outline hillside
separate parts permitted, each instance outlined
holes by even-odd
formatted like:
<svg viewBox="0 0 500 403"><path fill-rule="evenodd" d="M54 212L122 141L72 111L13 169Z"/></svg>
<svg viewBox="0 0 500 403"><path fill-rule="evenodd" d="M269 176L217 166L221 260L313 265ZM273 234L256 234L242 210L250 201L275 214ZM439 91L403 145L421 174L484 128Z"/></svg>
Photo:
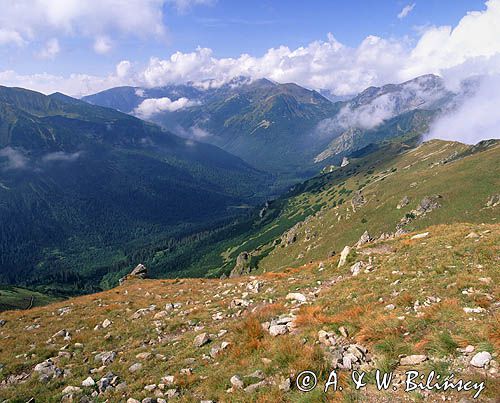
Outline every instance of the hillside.
<svg viewBox="0 0 500 403"><path fill-rule="evenodd" d="M252 277L222 280L185 279L181 280L129 280L119 287L102 293L80 297L28 311L2 312L0 354L1 372L0 395L12 402L23 402L33 397L38 401L81 401L82 395L97 401L127 401L131 403L147 398L180 401L346 401L433 401L469 399L479 391L478 401L493 402L500 392L497 355L499 347L498 306L500 224L453 224L427 227L424 232L368 243L350 253L339 268L339 256L314 262L295 269L287 269ZM485 390L454 391L404 391L404 371L415 369L426 375L432 370L444 377L453 371L457 378L485 383ZM295 379L302 370L313 370L319 377L318 387L310 393L300 392ZM374 384L374 369L394 372L392 386L386 391L376 391ZM337 368L342 391L325 393L321 391L330 371ZM357 391L349 380L349 367L365 371L367 386Z"/></svg>
<svg viewBox="0 0 500 403"><path fill-rule="evenodd" d="M96 106L59 94L48 96L24 89L0 87L0 282L29 286L44 286L40 290L52 289L82 292L96 290L117 279L131 268L137 249L154 241L171 242L212 228L232 220L253 204L259 203L268 191L270 176L249 166L241 160L214 146L180 138L154 125L111 109Z"/></svg>
<svg viewBox="0 0 500 403"><path fill-rule="evenodd" d="M236 265L239 256L245 257L235 272L259 272L275 270L289 266L298 267L313 260L321 260L340 253L344 245L356 243L366 230L370 239L408 231L421 230L431 225L463 222L478 223L495 223L498 219L498 207L488 207L489 200L500 192L500 143L495 140L482 142L475 146L434 140L415 147L396 142L382 147L361 152L344 167L332 167L331 172L320 175L294 187L289 193L267 203L247 221L217 238L212 237L208 247L200 247L198 258L177 273L180 277L195 273L199 275L229 275ZM158 251L154 258L145 258L145 263L152 267L162 264L162 254Z"/></svg>

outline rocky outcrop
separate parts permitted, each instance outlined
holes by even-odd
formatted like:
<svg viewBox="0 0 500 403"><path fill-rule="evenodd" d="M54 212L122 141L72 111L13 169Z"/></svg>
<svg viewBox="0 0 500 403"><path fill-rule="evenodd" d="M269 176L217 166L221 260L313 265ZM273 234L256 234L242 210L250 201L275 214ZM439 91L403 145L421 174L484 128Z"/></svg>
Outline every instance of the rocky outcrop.
<svg viewBox="0 0 500 403"><path fill-rule="evenodd" d="M410 200L408 196L404 196L400 201L398 204L396 208L399 209L403 208L404 207L409 204Z"/></svg>
<svg viewBox="0 0 500 403"><path fill-rule="evenodd" d="M248 252L244 251L237 256L235 267L231 270L229 277L229 278L233 278L248 274L251 272L250 261L251 263L251 256Z"/></svg>
<svg viewBox="0 0 500 403"><path fill-rule="evenodd" d="M495 207L499 205L500 205L500 194L496 194L489 197L487 203L486 202L486 207Z"/></svg>
<svg viewBox="0 0 500 403"><path fill-rule="evenodd" d="M123 284L126 280L135 279L143 279L147 278L147 268L143 264L139 264L127 275L119 279L119 285Z"/></svg>
<svg viewBox="0 0 500 403"><path fill-rule="evenodd" d="M430 196L425 196L420 202L416 208L412 210L403 217L397 225L396 228L398 230L403 229L403 227L409 224L414 220L420 217L424 216L434 210L441 207L439 200L443 197L440 195L434 195Z"/></svg>

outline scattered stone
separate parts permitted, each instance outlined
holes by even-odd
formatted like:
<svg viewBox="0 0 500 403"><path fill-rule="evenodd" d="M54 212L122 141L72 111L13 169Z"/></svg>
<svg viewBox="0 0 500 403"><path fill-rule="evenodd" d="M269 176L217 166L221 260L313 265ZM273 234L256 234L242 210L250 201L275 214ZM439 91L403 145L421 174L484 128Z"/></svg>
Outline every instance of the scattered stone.
<svg viewBox="0 0 500 403"><path fill-rule="evenodd" d="M91 378L90 376L83 381L82 382L82 386L87 387L91 387L95 385L95 382L92 377Z"/></svg>
<svg viewBox="0 0 500 403"><path fill-rule="evenodd" d="M429 232L424 232L426 233L422 233L414 235L409 239L415 240L413 239L421 239L427 237L429 234Z"/></svg>
<svg viewBox="0 0 500 403"><path fill-rule="evenodd" d="M388 311L391 311L395 309L395 305L393 304L390 304L386 305L384 309Z"/></svg>
<svg viewBox="0 0 500 403"><path fill-rule="evenodd" d="M114 360L116 357L116 352L112 351L108 351L110 352L105 352L97 354L94 358L94 361L97 362L101 361L102 363L102 365L107 365L114 361Z"/></svg>
<svg viewBox="0 0 500 403"><path fill-rule="evenodd" d="M211 341L209 335L205 332L196 336L193 343L195 347L197 347L199 348L207 344Z"/></svg>
<svg viewBox="0 0 500 403"><path fill-rule="evenodd" d="M243 389L244 385L243 381L242 380L238 375L235 375L230 378L230 382L234 390L235 389Z"/></svg>
<svg viewBox="0 0 500 403"><path fill-rule="evenodd" d="M373 240L366 229L364 233L363 233L358 241L355 246L358 248Z"/></svg>
<svg viewBox="0 0 500 403"><path fill-rule="evenodd" d="M62 394L78 394L82 392L82 390L80 387L72 386L67 386L62 390Z"/></svg>
<svg viewBox="0 0 500 403"><path fill-rule="evenodd" d="M498 206L499 204L500 206L500 194L496 194L489 197L487 203L486 202L486 207L490 207L489 208Z"/></svg>
<svg viewBox="0 0 500 403"><path fill-rule="evenodd" d="M254 384L252 384L246 387L244 390L247 393L253 393L259 389L267 385L267 383L265 380Z"/></svg>
<svg viewBox="0 0 500 403"><path fill-rule="evenodd" d="M288 377L284 379L279 383L278 387L281 391L286 392L290 391L291 387L291 381L290 377Z"/></svg>
<svg viewBox="0 0 500 403"><path fill-rule="evenodd" d="M153 355L149 352L143 352L136 355L136 357L137 359L146 360L150 359L152 356Z"/></svg>
<svg viewBox="0 0 500 403"><path fill-rule="evenodd" d="M112 323L109 319L105 319L102 324L101 323L102 328L106 328L110 326Z"/></svg>
<svg viewBox="0 0 500 403"><path fill-rule="evenodd" d="M350 270L352 274L352 276L357 276L360 272L364 264L360 261L358 262L357 262L351 266Z"/></svg>
<svg viewBox="0 0 500 403"><path fill-rule="evenodd" d="M404 207L409 204L410 200L408 197L409 196L404 196L400 201L397 206L397 207L395 208L400 209Z"/></svg>
<svg viewBox="0 0 500 403"><path fill-rule="evenodd" d="M0 319L0 327L3 327L7 322L6 320L2 319Z"/></svg>
<svg viewBox="0 0 500 403"><path fill-rule="evenodd" d="M303 294L299 293L288 293L286 297L287 300L293 300L303 303L307 302L307 299Z"/></svg>
<svg viewBox="0 0 500 403"><path fill-rule="evenodd" d="M409 355L411 356L402 357L400 360L400 365L404 366L408 366L417 365L427 360L429 358L425 355Z"/></svg>
<svg viewBox="0 0 500 403"><path fill-rule="evenodd" d="M482 368L489 364L492 358L491 354L489 352L483 351L474 355L470 362L470 366L471 365L478 368Z"/></svg>
<svg viewBox="0 0 500 403"><path fill-rule="evenodd" d="M475 232L471 232L464 238L469 239L475 239L480 237L480 235Z"/></svg>
<svg viewBox="0 0 500 403"><path fill-rule="evenodd" d="M142 368L142 364L140 363L136 363L132 364L129 368L129 372L133 373L138 371Z"/></svg>
<svg viewBox="0 0 500 403"><path fill-rule="evenodd" d="M347 329L343 326L340 326L338 330L339 330L339 332L343 337L348 338L349 336Z"/></svg>
<svg viewBox="0 0 500 403"><path fill-rule="evenodd" d="M269 334L274 337L280 335L286 334L288 331L288 329L287 325L271 325L269 328Z"/></svg>
<svg viewBox="0 0 500 403"><path fill-rule="evenodd" d="M484 308L480 307L476 307L472 308L468 307L464 307L463 309L465 313L469 313L467 314L474 313L482 313L486 311Z"/></svg>
<svg viewBox="0 0 500 403"><path fill-rule="evenodd" d="M348 246L345 246L341 253L338 265L338 267L342 267L346 262L346 260L351 250L352 249Z"/></svg>

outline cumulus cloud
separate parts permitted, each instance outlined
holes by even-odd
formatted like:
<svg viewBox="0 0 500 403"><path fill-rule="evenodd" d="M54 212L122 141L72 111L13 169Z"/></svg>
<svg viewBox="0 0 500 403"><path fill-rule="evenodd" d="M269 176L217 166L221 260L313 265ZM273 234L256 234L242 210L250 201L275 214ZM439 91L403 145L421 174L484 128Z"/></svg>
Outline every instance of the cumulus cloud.
<svg viewBox="0 0 500 403"><path fill-rule="evenodd" d="M162 36L166 32L163 23L163 6L166 0L129 0L125 1L105 0L3 0L0 16L0 43L9 43L20 45L44 35L57 33L71 35L82 35L96 40L97 50L103 50L105 45L99 38L106 34L117 33L139 36L151 35Z"/></svg>
<svg viewBox="0 0 500 403"><path fill-rule="evenodd" d="M158 113L166 111L172 112L184 108L198 104L198 102L187 99L189 98L182 97L174 101L167 97L161 98L152 98L146 99L134 110L134 114L142 118L148 118Z"/></svg>
<svg viewBox="0 0 500 403"><path fill-rule="evenodd" d="M498 58L500 51L500 0L488 0L484 11L468 12L455 27L447 26L429 27L422 29L416 43L404 38L400 39L368 36L356 47L345 46L329 33L326 40L319 40L294 49L284 46L269 49L261 56L243 54L237 57L217 58L211 48L200 47L191 52L177 52L166 58L152 57L146 65L132 69L129 62L108 77L99 77L82 74L76 74L71 77L57 77L45 75L21 76L14 73L0 73L0 83L7 85L21 85L31 83L28 87L43 91L48 88L76 95L99 91L117 85L132 85L142 87L150 87L190 81L212 86L219 86L238 76L257 78L267 77L278 82L293 82L309 88L330 90L334 95L341 96L355 94L370 86L378 86L388 83L402 82L423 74L432 73L444 76L469 76L487 68L488 73L500 73ZM150 10L162 0L150 1L144 7ZM142 21L151 21L151 26L160 23L153 19L136 17ZM86 7L87 2L78 2L78 9ZM68 20L61 17L54 21ZM95 36L103 34L93 31ZM116 16L117 10L110 14ZM145 32L152 31L149 26ZM101 1L108 4L111 0Z"/></svg>
<svg viewBox="0 0 500 403"><path fill-rule="evenodd" d="M500 139L500 115L497 108L500 104L500 75L482 77L477 88L472 96L466 97L460 105L453 111L447 113L438 119L431 127L426 139L438 138L438 139L459 141L470 144L474 144L483 139Z"/></svg>
<svg viewBox="0 0 500 403"><path fill-rule="evenodd" d="M17 170L26 168L28 164L28 159L20 151L8 146L0 150L0 158L5 159L6 161L3 166L3 170Z"/></svg>
<svg viewBox="0 0 500 403"><path fill-rule="evenodd" d="M414 3L413 3L405 6L397 16L398 19L403 19L409 15L414 8L416 4Z"/></svg>
<svg viewBox="0 0 500 403"><path fill-rule="evenodd" d="M48 40L45 45L42 49L38 54L39 57L43 59L53 59L60 51L60 47L59 42L57 38L53 38L49 40Z"/></svg>
<svg viewBox="0 0 500 403"><path fill-rule="evenodd" d="M48 153L42 158L44 162L60 161L71 162L75 161L81 156L81 152L69 153L64 152L62 151L58 151L56 152Z"/></svg>
<svg viewBox="0 0 500 403"><path fill-rule="evenodd" d="M95 39L93 47L95 52L99 54L105 54L109 52L111 50L112 46L111 41L108 37L104 36L100 36Z"/></svg>

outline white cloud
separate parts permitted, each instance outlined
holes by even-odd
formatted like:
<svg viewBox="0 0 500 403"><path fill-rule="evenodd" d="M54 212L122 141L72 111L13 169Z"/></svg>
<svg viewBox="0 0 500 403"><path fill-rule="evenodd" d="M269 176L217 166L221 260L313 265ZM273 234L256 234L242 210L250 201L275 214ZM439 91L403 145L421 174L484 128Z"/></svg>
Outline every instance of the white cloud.
<svg viewBox="0 0 500 403"><path fill-rule="evenodd" d="M126 61L119 64L115 73L103 77L75 74L69 77L57 77L43 74L22 77L12 72L0 72L0 83L7 85L18 85L49 92L56 90L75 95L99 91L117 85L133 85L143 87L159 86L189 81L199 82L210 79L209 86L216 86L229 82L233 77L242 75L254 78L266 77L279 82L292 82L310 88L331 90L335 95L345 95L357 93L370 86L379 86L387 83L402 82L423 74L432 73L442 75L449 83L448 77L464 77L485 72L489 74L500 73L500 0L488 0L485 11L468 12L455 27L444 26L423 28L416 44L406 39L388 39L370 35L356 47L349 47L336 40L330 33L325 41L313 41L305 46L294 49L284 46L269 49L259 57L247 54L232 58L216 58L211 48L198 48L192 52L177 52L166 58L152 57L146 65L140 68ZM143 4L150 5L160 3L151 0ZM68 19L52 17L55 22ZM87 2L74 2L80 7ZM138 18L144 23L148 18ZM111 0L103 0L108 5Z"/></svg>
<svg viewBox="0 0 500 403"><path fill-rule="evenodd" d="M198 104L197 102L188 99L184 97L182 97L174 101L167 97L161 98L152 98L146 99L134 110L134 114L142 118L148 118L158 113L166 111L172 112L184 108Z"/></svg>
<svg viewBox="0 0 500 403"><path fill-rule="evenodd" d="M13 44L13 45L22 46L26 43L24 39L22 37L17 31L10 29L8 29L0 28L0 45Z"/></svg>
<svg viewBox="0 0 500 403"><path fill-rule="evenodd" d="M163 6L166 0L130 0L124 1L114 0L2 0L0 16L0 44L10 42L19 45L44 35L52 35L56 33L68 35L80 35L99 40L99 38L107 34L118 33L139 36L162 36L165 32L163 21ZM103 49L102 43L98 48Z"/></svg>
<svg viewBox="0 0 500 403"><path fill-rule="evenodd" d="M109 52L111 50L112 46L111 41L108 37L104 36L99 36L95 39L94 43L93 48L96 53L101 54L105 54Z"/></svg>
<svg viewBox="0 0 500 403"><path fill-rule="evenodd" d="M498 111L500 103L500 75L482 77L478 88L472 96L466 97L460 105L453 111L447 113L436 121L432 126L426 139L437 138L445 140L450 140L459 141L470 144L474 144L483 139L500 139L500 115Z"/></svg>
<svg viewBox="0 0 500 403"><path fill-rule="evenodd" d="M9 146L0 150L0 157L3 157L3 159L6 159L6 163L3 167L3 170L17 170L26 168L28 163L28 159L19 151Z"/></svg>
<svg viewBox="0 0 500 403"><path fill-rule="evenodd" d="M196 5L212 5L217 0L167 0L167 2L173 4L180 13L184 13L192 7Z"/></svg>
<svg viewBox="0 0 500 403"><path fill-rule="evenodd" d="M45 45L42 49L38 54L39 57L45 59L53 59L60 51L60 47L59 42L57 38L53 38L49 40L48 40Z"/></svg>
<svg viewBox="0 0 500 403"><path fill-rule="evenodd" d="M68 153L61 151L57 151L59 152L54 152L46 154L42 159L46 162L59 161L72 162L76 160L81 156L81 152L69 153Z"/></svg>
<svg viewBox="0 0 500 403"><path fill-rule="evenodd" d="M397 16L398 19L403 19L409 15L409 14L414 8L416 4L414 3L413 3L405 6Z"/></svg>

